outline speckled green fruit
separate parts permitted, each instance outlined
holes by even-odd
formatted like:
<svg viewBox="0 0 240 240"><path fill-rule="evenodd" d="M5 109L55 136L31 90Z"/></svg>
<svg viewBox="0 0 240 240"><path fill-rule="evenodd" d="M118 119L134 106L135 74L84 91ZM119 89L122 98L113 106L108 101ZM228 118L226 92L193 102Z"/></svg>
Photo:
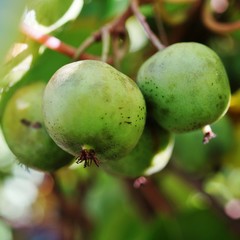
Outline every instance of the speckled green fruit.
<svg viewBox="0 0 240 240"><path fill-rule="evenodd" d="M125 75L106 63L100 61L90 60L85 60L68 64L59 69L51 78L46 87L43 99L43 109L45 122L48 132L56 143L66 151L82 160L90 160L86 165L91 165L91 158L93 154L102 162L106 160L113 160L124 156L132 150L136 145L144 129L146 112L145 101L141 92L135 82ZM83 151L89 151L84 153Z"/></svg>
<svg viewBox="0 0 240 240"><path fill-rule="evenodd" d="M72 156L65 152L55 144L48 134L43 124L42 107L42 97L45 85L43 82L37 82L32 84L19 88L10 99L7 104L3 115L2 124L2 128L4 136L9 147L16 157L18 161L28 167L43 171L54 171L71 163L73 159Z"/></svg>
<svg viewBox="0 0 240 240"><path fill-rule="evenodd" d="M134 178L142 176L148 176L156 173L163 169L166 165L170 159L173 150L174 144L174 138L173 134L161 128L152 122L147 124L139 141L135 148L126 156L116 161L108 162L102 166L106 171L111 173L126 177Z"/></svg>
<svg viewBox="0 0 240 240"><path fill-rule="evenodd" d="M224 67L220 59L215 52L206 46L198 43L189 42L187 43L176 43L157 53L148 59L140 68L137 78L137 82L152 110L153 115L159 124L170 131L177 132L186 132L201 128L216 121L224 115L228 108L230 100L230 90L228 78Z"/></svg>

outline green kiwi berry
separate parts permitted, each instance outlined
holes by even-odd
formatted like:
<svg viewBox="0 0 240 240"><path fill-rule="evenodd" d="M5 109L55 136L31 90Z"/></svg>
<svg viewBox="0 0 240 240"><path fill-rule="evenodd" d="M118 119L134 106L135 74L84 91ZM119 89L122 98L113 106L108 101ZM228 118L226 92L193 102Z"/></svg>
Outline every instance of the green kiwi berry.
<svg viewBox="0 0 240 240"><path fill-rule="evenodd" d="M73 157L57 146L48 134L43 123L42 108L42 95L46 84L42 82L36 82L20 88L17 90L9 100L4 110L2 122L2 128L4 136L9 147L20 163L24 164L28 167L43 171L51 172L68 165L73 161Z"/></svg>
<svg viewBox="0 0 240 240"><path fill-rule="evenodd" d="M230 88L228 78L224 67L220 59L216 53L208 47L202 44L193 42L175 43L174 44L155 54L151 57L140 67L137 78L137 83L144 95L149 105L153 115L157 122L163 127L169 131L178 133L191 131L202 128L207 125L211 124L219 119L225 114L228 109L230 100Z"/></svg>
<svg viewBox="0 0 240 240"><path fill-rule="evenodd" d="M59 69L52 77L48 83L44 92L43 103L44 122L50 135L57 145L77 158L79 162L84 162L84 166L88 166L94 161L96 165L99 165L99 161L114 160L122 157L129 153L136 145L143 131L145 123L146 111L145 101L143 95L134 81L108 64L100 61L92 60L85 60L68 64Z"/></svg>

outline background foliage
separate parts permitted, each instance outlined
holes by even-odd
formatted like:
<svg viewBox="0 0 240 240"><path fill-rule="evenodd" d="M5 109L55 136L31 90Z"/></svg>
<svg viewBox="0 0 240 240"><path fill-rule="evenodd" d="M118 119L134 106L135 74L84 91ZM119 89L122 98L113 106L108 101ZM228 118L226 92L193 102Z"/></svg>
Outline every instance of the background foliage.
<svg viewBox="0 0 240 240"><path fill-rule="evenodd" d="M1 0L0 5L0 31L2 35L0 49L0 117L9 98L21 86L38 80L47 82L54 72L63 65L77 59L97 58L106 57L107 38L102 37L103 30L110 26L111 43L107 58L118 69L134 79L140 65L157 50L143 27L145 22L165 46L176 42L191 41L201 42L215 50L221 58L226 68L229 77L232 93L231 105L225 117L212 126L218 137L207 145L203 145L200 131L177 135L173 154L166 168L149 178L144 186L137 189L133 187L134 179L126 179L106 173L94 166L88 169L75 165L62 169L51 175L25 168L19 165L16 158L9 149L0 131L0 239L6 240L19 239L92 239L96 240L105 239L162 239L166 240L195 239L205 239L234 240L240 238L240 95L240 34L239 30L240 6L237 0L204 1L200 0L159 0L139 1L141 14L147 18L141 23L130 9L130 1L124 0L25 0ZM38 38L38 34L49 37L54 36L68 47L51 49L51 45ZM79 55L77 49L87 45Z"/></svg>

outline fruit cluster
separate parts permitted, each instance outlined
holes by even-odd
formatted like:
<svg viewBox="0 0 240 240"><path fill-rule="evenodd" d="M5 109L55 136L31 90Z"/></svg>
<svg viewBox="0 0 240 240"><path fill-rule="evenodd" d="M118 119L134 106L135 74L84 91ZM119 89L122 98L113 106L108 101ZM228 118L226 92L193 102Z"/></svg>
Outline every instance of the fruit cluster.
<svg viewBox="0 0 240 240"><path fill-rule="evenodd" d="M230 89L228 79L224 67L219 58L213 51L204 45L197 43L190 42L173 44L149 58L139 69L136 82L106 63L95 60L87 60L70 63L60 68L52 77L46 85L38 82L19 88L8 102L4 111L2 122L3 133L10 148L20 162L29 167L45 171L53 171L72 163L73 159L87 167L93 163L110 172L130 177L136 177L155 173L162 169L170 159L174 145L174 133L179 133L191 131L198 129L205 129L205 137L203 141L207 142L212 136L209 125L221 118L227 111L230 99Z"/></svg>

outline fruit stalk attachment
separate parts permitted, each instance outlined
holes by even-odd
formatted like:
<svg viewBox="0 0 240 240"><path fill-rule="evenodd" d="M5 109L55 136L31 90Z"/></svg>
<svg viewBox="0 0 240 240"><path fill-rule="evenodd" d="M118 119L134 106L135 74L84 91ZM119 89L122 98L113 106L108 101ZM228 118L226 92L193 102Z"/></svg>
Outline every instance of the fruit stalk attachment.
<svg viewBox="0 0 240 240"><path fill-rule="evenodd" d="M136 178L133 184L134 188L138 189L139 188L145 185L148 181L146 177L144 176L140 176L142 177L138 177L137 180Z"/></svg>
<svg viewBox="0 0 240 240"><path fill-rule="evenodd" d="M203 127L202 130L202 131L204 135L203 139L203 143L206 144L212 139L216 137L216 135L212 130L210 126L211 125L207 125Z"/></svg>

